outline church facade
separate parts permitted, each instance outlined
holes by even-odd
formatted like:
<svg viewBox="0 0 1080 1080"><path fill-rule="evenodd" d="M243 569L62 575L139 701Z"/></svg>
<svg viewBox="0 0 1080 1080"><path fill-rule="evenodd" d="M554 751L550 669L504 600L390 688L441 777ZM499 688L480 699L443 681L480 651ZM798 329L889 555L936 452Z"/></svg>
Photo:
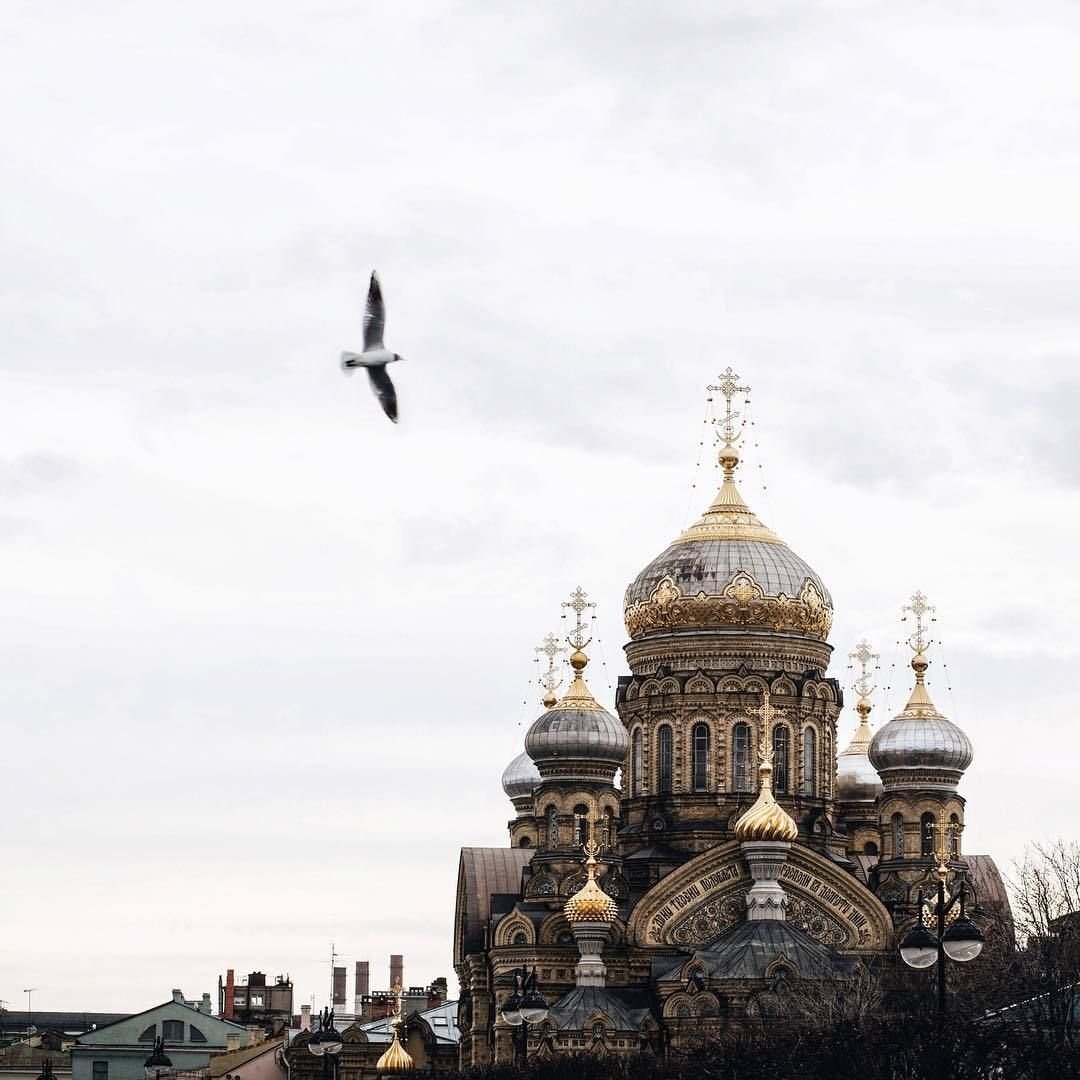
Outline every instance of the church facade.
<svg viewBox="0 0 1080 1080"><path fill-rule="evenodd" d="M620 676L614 714L597 702L586 686L585 596L579 591L569 600L578 622L568 639L573 680L560 700L551 692L502 782L515 811L506 848L464 848L460 856L453 959L461 987L458 1019L462 1066L512 1059L517 1031L500 1016L524 964L550 1007L545 1020L528 1028L528 1055L590 1050L625 1052L690 1048L735 1018L753 1014L781 980L844 981L862 961L873 966L895 955L898 940L914 921L916 892L936 886L938 867L947 867L949 891L963 884L980 912L1004 914L1005 893L993 860L961 851L965 804L958 788L974 753L966 734L937 710L926 689L925 597L912 598L912 691L905 709L871 733L869 660L874 656L864 642L852 655L861 663L855 738L838 754L836 725L844 703L840 684L830 675L832 602L826 583L745 504L737 486L739 427L731 399L744 390L729 368L717 388L727 408L718 425L723 484L709 509L631 581L624 598L629 675Z"/></svg>

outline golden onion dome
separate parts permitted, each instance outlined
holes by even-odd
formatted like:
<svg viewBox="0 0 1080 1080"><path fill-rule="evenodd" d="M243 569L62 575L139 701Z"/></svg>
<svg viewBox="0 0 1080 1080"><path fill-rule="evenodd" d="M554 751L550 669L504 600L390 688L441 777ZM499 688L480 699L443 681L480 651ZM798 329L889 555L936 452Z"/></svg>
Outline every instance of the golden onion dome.
<svg viewBox="0 0 1080 1080"><path fill-rule="evenodd" d="M564 909L565 916L571 924L587 921L614 923L618 916L617 906L614 900L600 888L596 880L596 860L594 855L590 855L587 861L588 879L585 885L566 902Z"/></svg>
<svg viewBox="0 0 1080 1080"><path fill-rule="evenodd" d="M772 764L764 755L759 765L760 792L753 806L739 818L734 829L735 837L741 841L794 841L798 835L798 827L793 818L775 801L771 789Z"/></svg>
<svg viewBox="0 0 1080 1080"><path fill-rule="evenodd" d="M394 1032L391 1044L379 1059L376 1065L376 1072L380 1074L408 1072L416 1070L414 1060L402 1044L399 1037L400 1022L395 1022L394 1027Z"/></svg>
<svg viewBox="0 0 1080 1080"><path fill-rule="evenodd" d="M750 510L733 481L739 453L729 443L719 452L725 478L715 500L700 518L638 574L623 598L626 629L633 640L650 633L685 628L740 628L796 632L825 641L831 626L833 613L831 597L820 577Z"/></svg>

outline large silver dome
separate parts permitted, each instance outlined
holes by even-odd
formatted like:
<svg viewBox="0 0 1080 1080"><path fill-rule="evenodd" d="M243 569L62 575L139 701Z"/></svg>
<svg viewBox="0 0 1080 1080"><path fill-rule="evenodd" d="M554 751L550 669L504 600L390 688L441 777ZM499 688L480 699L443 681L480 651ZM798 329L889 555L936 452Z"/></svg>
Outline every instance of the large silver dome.
<svg viewBox="0 0 1080 1080"><path fill-rule="evenodd" d="M538 770L526 751L523 751L508 764L502 775L502 787L507 796L512 800L524 799L531 797L541 778Z"/></svg>

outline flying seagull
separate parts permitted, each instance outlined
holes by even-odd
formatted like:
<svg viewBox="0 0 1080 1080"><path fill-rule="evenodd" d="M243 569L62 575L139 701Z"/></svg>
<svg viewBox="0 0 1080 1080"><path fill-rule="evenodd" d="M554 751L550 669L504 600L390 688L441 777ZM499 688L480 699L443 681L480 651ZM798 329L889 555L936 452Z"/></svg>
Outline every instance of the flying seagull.
<svg viewBox="0 0 1080 1080"><path fill-rule="evenodd" d="M354 368L366 368L371 387L387 416L396 424L398 415L396 391L386 369L389 363L401 361L402 357L385 349L383 342L385 319L385 310L380 284L375 270L371 275L364 321L364 347L362 353L342 352L341 365L346 374L351 374Z"/></svg>

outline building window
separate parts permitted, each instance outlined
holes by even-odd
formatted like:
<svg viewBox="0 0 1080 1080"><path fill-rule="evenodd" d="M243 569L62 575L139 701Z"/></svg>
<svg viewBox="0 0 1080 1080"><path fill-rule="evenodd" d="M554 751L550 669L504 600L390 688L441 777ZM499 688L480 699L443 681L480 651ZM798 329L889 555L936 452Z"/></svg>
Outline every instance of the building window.
<svg viewBox="0 0 1080 1080"><path fill-rule="evenodd" d="M558 818L557 811L555 806L549 806L547 811L548 833L548 846L553 849L558 847Z"/></svg>
<svg viewBox="0 0 1080 1080"><path fill-rule="evenodd" d="M519 848L531 848L531 840L529 836L522 836L519 841Z"/></svg>
<svg viewBox="0 0 1080 1080"><path fill-rule="evenodd" d="M960 824L958 815L954 813L949 817L951 827L949 831L950 843L950 858L955 859L960 858Z"/></svg>
<svg viewBox="0 0 1080 1080"><path fill-rule="evenodd" d="M633 739L632 762L632 794L636 796L643 794L643 731L639 728L635 731Z"/></svg>
<svg viewBox="0 0 1080 1080"><path fill-rule="evenodd" d="M778 793L787 794L789 787L789 733L786 727L779 725L773 729L772 738L773 760L773 788Z"/></svg>
<svg viewBox="0 0 1080 1080"><path fill-rule="evenodd" d="M247 995L238 993L234 995L234 1002L233 1000L234 1009L245 1009L247 1006Z"/></svg>
<svg viewBox="0 0 1080 1080"><path fill-rule="evenodd" d="M905 855L905 843L904 836L903 819L901 813L896 813L891 817L892 825L894 857L901 858Z"/></svg>
<svg viewBox="0 0 1080 1080"><path fill-rule="evenodd" d="M588 807L582 803L574 807L574 847L580 847L585 843L588 837Z"/></svg>
<svg viewBox="0 0 1080 1080"><path fill-rule="evenodd" d="M672 792L672 730L670 726L664 724L659 730L658 748L659 784L659 793L664 794Z"/></svg>
<svg viewBox="0 0 1080 1080"><path fill-rule="evenodd" d="M512 944L515 946L523 946L528 944L528 937L524 931L520 931L514 934Z"/></svg>
<svg viewBox="0 0 1080 1080"><path fill-rule="evenodd" d="M704 723L699 723L694 726L692 734L692 768L693 790L697 792L704 792L708 790L709 780L710 734L708 725Z"/></svg>
<svg viewBox="0 0 1080 1080"><path fill-rule="evenodd" d="M805 795L812 796L816 795L816 734L813 728L806 728L803 733L803 789Z"/></svg>
<svg viewBox="0 0 1080 1080"><path fill-rule="evenodd" d="M251 993L249 996L251 1007L262 1007L264 1003L264 996L260 993Z"/></svg>
<svg viewBox="0 0 1080 1080"><path fill-rule="evenodd" d="M615 820L613 811L608 807L604 813L603 834L601 839L604 850L614 850L616 840L615 831Z"/></svg>
<svg viewBox="0 0 1080 1080"><path fill-rule="evenodd" d="M94 1061L92 1064L92 1080L108 1080L108 1061Z"/></svg>
<svg viewBox="0 0 1080 1080"><path fill-rule="evenodd" d="M190 1025L189 1032L190 1041L196 1043L204 1043L208 1041L205 1035L200 1029L193 1025Z"/></svg>
<svg viewBox="0 0 1080 1080"><path fill-rule="evenodd" d="M170 1020L165 1020L162 1024L162 1036L166 1041L177 1042L182 1042L184 1039L184 1025L182 1021Z"/></svg>
<svg viewBox="0 0 1080 1080"><path fill-rule="evenodd" d="M139 1041L151 1043L156 1039L156 1025L152 1024L144 1030L139 1037Z"/></svg>
<svg viewBox="0 0 1080 1080"><path fill-rule="evenodd" d="M749 724L739 723L734 726L732 734L732 784L734 792L746 792L750 790L749 762L750 746L750 733Z"/></svg>
<svg viewBox="0 0 1080 1080"><path fill-rule="evenodd" d="M865 856L873 857L877 857L879 853L877 843L873 841L865 841L863 852Z"/></svg>
<svg viewBox="0 0 1080 1080"><path fill-rule="evenodd" d="M935 833L936 817L932 812L928 811L921 815L921 857L933 857L935 853Z"/></svg>

